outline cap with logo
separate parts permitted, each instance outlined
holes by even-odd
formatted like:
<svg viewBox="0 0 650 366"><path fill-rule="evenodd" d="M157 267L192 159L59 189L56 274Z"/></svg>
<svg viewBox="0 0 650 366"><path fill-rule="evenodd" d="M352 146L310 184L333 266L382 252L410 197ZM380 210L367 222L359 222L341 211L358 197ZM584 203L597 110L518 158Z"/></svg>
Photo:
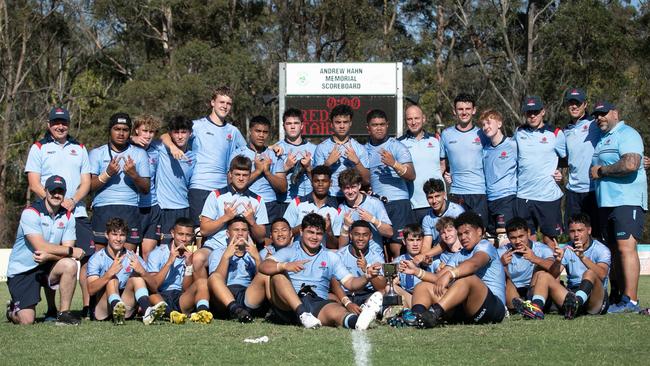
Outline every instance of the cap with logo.
<svg viewBox="0 0 650 366"><path fill-rule="evenodd" d="M62 189L65 193L66 189L66 183L64 178L60 176L56 175L53 175L48 178L45 183L45 189L50 192L56 189Z"/></svg>
<svg viewBox="0 0 650 366"><path fill-rule="evenodd" d="M584 103L586 99L586 95L584 91L578 88L570 88L565 94L564 99L565 103L566 103L573 100L577 101L582 104L583 103Z"/></svg>
<svg viewBox="0 0 650 366"><path fill-rule="evenodd" d="M525 113L529 111L538 111L543 109L544 108L544 104L542 102L540 97L536 96L527 96L524 100L522 108L522 111Z"/></svg>
<svg viewBox="0 0 650 366"><path fill-rule="evenodd" d="M61 107L55 107L50 110L49 115L48 121L53 122L51 121L61 120L67 122L71 121L70 120L69 113L65 108Z"/></svg>
<svg viewBox="0 0 650 366"><path fill-rule="evenodd" d="M132 125L132 124L130 116L126 113L119 112L121 113L116 113L111 116L109 122L109 129L118 124L125 124L130 130Z"/></svg>
<svg viewBox="0 0 650 366"><path fill-rule="evenodd" d="M605 114L612 110L617 109L614 105L609 102L604 100L599 100L601 101L597 101L592 112L592 114Z"/></svg>

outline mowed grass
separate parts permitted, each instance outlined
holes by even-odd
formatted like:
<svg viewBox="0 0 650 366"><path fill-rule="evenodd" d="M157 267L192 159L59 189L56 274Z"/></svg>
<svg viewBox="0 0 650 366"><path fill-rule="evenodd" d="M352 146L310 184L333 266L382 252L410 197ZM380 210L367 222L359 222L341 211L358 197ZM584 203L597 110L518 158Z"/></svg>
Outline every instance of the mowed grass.
<svg viewBox="0 0 650 366"><path fill-rule="evenodd" d="M168 365L172 364L301 365L355 365L355 357L351 330L324 328L316 330L306 330L298 327L273 325L258 319L254 323L243 325L235 322L218 320L209 325L188 324L180 326L166 323L148 326L133 320L119 327L107 322L83 322L79 327L63 327L41 323L31 326L15 326L4 321L0 323L0 365L61 364L77 364ZM611 365L644 364L650 360L650 317L636 314L581 317L572 321L566 321L560 316L552 314L542 321L526 321L517 316L505 320L502 324L481 326L450 326L429 330L420 330L408 328L393 329L387 326L379 326L364 333L371 347L367 360L376 365L415 365L444 364L463 365L494 364L501 365L564 364ZM642 305L650 306L650 276L641 278L640 289ZM243 339L260 337L267 335L271 341L261 344L246 344ZM6 284L0 285L0 302L4 305L9 297ZM75 300L75 309L80 307L78 295ZM39 307L38 314L42 314L44 307Z"/></svg>

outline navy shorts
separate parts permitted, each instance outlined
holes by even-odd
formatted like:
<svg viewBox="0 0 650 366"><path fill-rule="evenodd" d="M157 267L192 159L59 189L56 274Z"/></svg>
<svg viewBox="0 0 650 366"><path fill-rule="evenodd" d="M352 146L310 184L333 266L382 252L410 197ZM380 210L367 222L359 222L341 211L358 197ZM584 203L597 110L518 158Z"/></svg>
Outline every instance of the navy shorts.
<svg viewBox="0 0 650 366"><path fill-rule="evenodd" d="M421 226L423 218L428 214L431 209L430 207L426 207L422 208L418 208L413 210L413 214L415 219L415 223L416 223Z"/></svg>
<svg viewBox="0 0 650 366"><path fill-rule="evenodd" d="M392 243L402 243L403 234L403 230L406 225L415 223L416 222L411 205L410 200L406 199L400 200L390 201L384 204L388 216L391 221L393 229L393 236L385 241Z"/></svg>
<svg viewBox="0 0 650 366"><path fill-rule="evenodd" d="M48 278L50 272L54 265L54 262L49 262L38 266L30 270L16 275L7 279L7 284L11 298L12 303L22 309L37 305L41 299L41 287L49 287Z"/></svg>
<svg viewBox="0 0 650 366"><path fill-rule="evenodd" d="M84 250L85 254L84 260L81 260L84 264L95 251L95 248L93 232L90 221L87 217L75 217L76 233L76 237L75 246L80 248Z"/></svg>
<svg viewBox="0 0 650 366"><path fill-rule="evenodd" d="M561 199L549 202L521 199L523 198L516 198L515 213L517 217L525 218L532 233L537 233L537 226L543 234L550 237L558 237L562 232Z"/></svg>
<svg viewBox="0 0 650 366"><path fill-rule="evenodd" d="M233 296L235 300L234 300L238 305L245 306L245 293L247 289L248 288L242 285L229 285L227 286Z"/></svg>
<svg viewBox="0 0 650 366"><path fill-rule="evenodd" d="M150 207L140 207L139 212L141 216L141 232L144 239L150 239L160 241L162 232L161 230L160 219L161 212L160 208L157 204Z"/></svg>
<svg viewBox="0 0 650 366"><path fill-rule="evenodd" d="M276 210L278 211L279 215L278 217L284 217L284 214L289 205L289 202L276 202L277 206ZM269 217L269 225L272 221Z"/></svg>
<svg viewBox="0 0 650 366"><path fill-rule="evenodd" d="M188 192L189 210L190 217L194 222L195 227L200 227L200 216L204 205L207 198L212 191L208 190L194 189L190 188Z"/></svg>
<svg viewBox="0 0 650 366"><path fill-rule="evenodd" d="M160 295L163 299L167 305L166 313L170 313L172 311L176 311L181 312L180 303L180 298L182 294L182 290L170 290L166 291L160 292Z"/></svg>
<svg viewBox="0 0 650 366"><path fill-rule="evenodd" d="M266 200L265 205L267 211L267 215L269 223L273 222L276 218L279 218L283 217L283 203L279 203L275 201L267 201Z"/></svg>
<svg viewBox="0 0 650 366"><path fill-rule="evenodd" d="M487 201L489 215L489 219L487 229L488 232L494 234L496 233L496 227L497 217L502 214L506 223L515 217L515 211L516 195L511 195L491 201Z"/></svg>
<svg viewBox="0 0 650 366"><path fill-rule="evenodd" d="M504 319L506 311L505 306L500 299L493 294L489 288L485 300L477 312L469 317L465 312L461 305L455 313L452 322L470 324L482 324L499 323Z"/></svg>
<svg viewBox="0 0 650 366"><path fill-rule="evenodd" d="M106 205L108 206L94 207L93 210L93 214L91 222L95 243L103 244L107 244L107 238L105 237L106 225L107 221L112 218L117 217L125 220L129 229L126 241L132 244L138 244L143 240L140 231L140 226L141 222L139 210L137 206L117 205Z"/></svg>
<svg viewBox="0 0 650 366"><path fill-rule="evenodd" d="M564 227L568 232L568 221L571 216L578 213L584 213L590 216L592 230L592 236L598 239L601 239L599 219L598 209L595 192L584 192L580 193L569 190L566 190L565 199Z"/></svg>
<svg viewBox="0 0 650 366"><path fill-rule="evenodd" d="M489 215L488 210L487 198L485 194L455 194L451 193L449 197L451 201L460 205L467 211L472 211L480 215L483 221L484 226L487 227Z"/></svg>
<svg viewBox="0 0 650 366"><path fill-rule="evenodd" d="M645 211L639 206L619 206L617 207L604 207L600 209L599 214L601 219L602 231L606 236L611 246L614 242L611 240L624 240L629 239L631 234L637 241L642 238L644 221L645 221Z"/></svg>
<svg viewBox="0 0 650 366"><path fill-rule="evenodd" d="M357 305L362 306L360 305L364 304L368 299L374 293L369 291L368 292L356 293L352 293L348 295L347 295L350 300L351 301Z"/></svg>
<svg viewBox="0 0 650 366"><path fill-rule="evenodd" d="M318 315L324 306L335 302L332 300L326 300L312 294L308 294L300 298L302 303L307 311L311 313L314 317L318 317ZM282 310L274 306L271 306L275 316L271 318L284 324L292 324L297 325L301 324L297 314L293 311Z"/></svg>
<svg viewBox="0 0 650 366"><path fill-rule="evenodd" d="M170 233L176 221L180 218L189 218L190 212L189 208L184 208L180 209L160 209L160 219L159 221L161 233L161 243L167 244L171 243L172 238Z"/></svg>

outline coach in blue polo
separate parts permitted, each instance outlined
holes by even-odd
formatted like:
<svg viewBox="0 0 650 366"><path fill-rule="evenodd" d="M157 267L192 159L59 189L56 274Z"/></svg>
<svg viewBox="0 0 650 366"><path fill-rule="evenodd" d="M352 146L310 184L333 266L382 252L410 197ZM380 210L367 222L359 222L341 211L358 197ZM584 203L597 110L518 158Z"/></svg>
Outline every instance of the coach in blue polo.
<svg viewBox="0 0 650 366"><path fill-rule="evenodd" d="M640 269L639 259L636 245L642 234L648 196L646 173L641 163L644 149L642 139L639 133L619 118L619 112L614 105L606 101L600 101L595 104L593 114L603 135L596 146L590 172L596 183L596 194L601 224L605 228L609 228L614 230L603 231L614 258L619 256L620 260L613 260L612 276L612 292L620 290L623 295L618 303L610 306L609 313L639 312L637 292Z"/></svg>

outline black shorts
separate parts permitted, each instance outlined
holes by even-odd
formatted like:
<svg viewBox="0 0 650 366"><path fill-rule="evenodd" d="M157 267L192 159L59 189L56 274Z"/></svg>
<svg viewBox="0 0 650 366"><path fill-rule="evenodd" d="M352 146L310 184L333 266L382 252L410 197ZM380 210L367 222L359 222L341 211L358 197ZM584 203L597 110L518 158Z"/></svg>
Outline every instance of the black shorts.
<svg viewBox="0 0 650 366"><path fill-rule="evenodd" d="M278 217L284 217L284 214L289 205L289 202L278 202L277 201L276 206L277 204L276 211L278 211L279 215ZM269 224L273 223L272 222L272 221L269 217Z"/></svg>
<svg viewBox="0 0 650 366"><path fill-rule="evenodd" d="M160 241L162 232L161 229L160 220L161 212L160 208L157 204L150 207L140 207L139 212L141 216L141 232L144 239L150 239Z"/></svg>
<svg viewBox="0 0 650 366"><path fill-rule="evenodd" d="M242 285L229 285L227 286L234 298L237 304L242 306L246 306L245 303L245 293L247 289L248 288Z"/></svg>
<svg viewBox="0 0 650 366"><path fill-rule="evenodd" d="M318 315L324 306L335 302L332 300L326 300L319 297L311 294L307 294L306 296L301 297L301 301L307 311L311 313L314 317L318 317ZM290 324L299 325L301 324L297 314L293 311L282 310L274 306L271 306L275 316L272 319L284 324Z"/></svg>
<svg viewBox="0 0 650 366"><path fill-rule="evenodd" d="M547 202L543 201L539 201L516 198L515 212L516 216L526 219L532 233L537 233L537 226L543 234L550 237L556 237L562 234L561 199Z"/></svg>
<svg viewBox="0 0 650 366"><path fill-rule="evenodd" d="M455 194L451 193L449 197L451 201L460 205L467 211L472 211L480 215L483 221L484 226L487 227L488 223L489 213L488 214L487 196L484 194Z"/></svg>
<svg viewBox="0 0 650 366"><path fill-rule="evenodd" d="M503 215L505 224L506 223L515 217L515 211L516 195L511 195L490 201L487 201L488 208L489 218L487 229L488 232L494 234L496 233L496 224L498 215Z"/></svg>
<svg viewBox="0 0 650 366"><path fill-rule="evenodd" d="M190 217L194 222L195 227L200 227L200 216L204 206L206 200L212 191L208 190L194 189L190 188L188 192L189 210Z"/></svg>
<svg viewBox="0 0 650 366"><path fill-rule="evenodd" d="M128 226L129 230L126 241L132 244L139 244L142 240L140 229L141 222L139 210L137 206L117 205L106 205L108 206L94 207L93 210L93 214L91 222L95 243L104 244L108 243L105 234L107 221L112 218L117 217L125 220Z"/></svg>
<svg viewBox="0 0 650 366"><path fill-rule="evenodd" d="M413 214L415 219L415 223L416 223L421 226L423 218L428 214L431 209L430 207L426 207L422 208L418 208L413 210Z"/></svg>
<svg viewBox="0 0 650 366"><path fill-rule="evenodd" d="M167 305L167 309L166 312L169 313L172 311L176 311L181 312L180 302L180 298L182 295L182 290L169 290L167 291L160 292L160 295L163 299Z"/></svg>
<svg viewBox="0 0 650 366"><path fill-rule="evenodd" d="M364 292L362 293L352 293L346 296L354 303L360 306L365 303L368 299L374 292Z"/></svg>
<svg viewBox="0 0 650 366"><path fill-rule="evenodd" d="M589 215L591 222L592 232L592 236L598 239L601 239L598 209L595 192L584 192L580 193L569 190L566 190L565 198L564 227L567 232L568 230L568 222L570 217L575 214L582 213Z"/></svg>
<svg viewBox="0 0 650 366"><path fill-rule="evenodd" d="M172 240L171 234L171 230L174 226L175 222L180 218L190 218L190 212L189 208L184 208L180 209L160 209L160 218L159 222L161 231L161 243L165 244L169 244Z"/></svg>
<svg viewBox="0 0 650 366"><path fill-rule="evenodd" d="M269 223L270 223L277 218L279 218L283 217L283 203L281 203L274 201L265 201L265 205L267 212L267 216Z"/></svg>
<svg viewBox="0 0 650 366"><path fill-rule="evenodd" d="M500 299L493 294L489 288L485 300L477 312L469 317L465 312L461 305L454 314L452 322L455 322L469 324L480 324L499 323L504 319L506 311L505 306Z"/></svg>
<svg viewBox="0 0 650 366"><path fill-rule="evenodd" d="M22 309L37 305L41 299L41 287L49 287L49 282L48 280L49 274L54 265L54 262L49 262L38 266L30 270L16 275L7 279L7 284L11 298L12 303Z"/></svg>
<svg viewBox="0 0 650 366"><path fill-rule="evenodd" d="M639 206L620 206L616 207L602 207L599 212L602 227L601 231L611 246L617 240L624 240L629 239L631 234L637 241L642 238L644 221L645 221L645 211Z"/></svg>
<svg viewBox="0 0 650 366"><path fill-rule="evenodd" d="M517 290L519 297L525 300L532 298L532 292L530 287L518 287Z"/></svg>
<svg viewBox="0 0 650 366"><path fill-rule="evenodd" d="M75 246L80 248L84 250L85 256L82 261L82 263L85 263L95 251L95 244L93 235L93 231L91 226L90 221L87 217L76 217L75 219L76 237Z"/></svg>
<svg viewBox="0 0 650 366"><path fill-rule="evenodd" d="M384 240L389 243L402 243L403 235L403 230L406 225L415 223L416 222L411 205L410 200L406 199L391 201L384 204L388 216L391 221L393 229L393 236L389 239Z"/></svg>

